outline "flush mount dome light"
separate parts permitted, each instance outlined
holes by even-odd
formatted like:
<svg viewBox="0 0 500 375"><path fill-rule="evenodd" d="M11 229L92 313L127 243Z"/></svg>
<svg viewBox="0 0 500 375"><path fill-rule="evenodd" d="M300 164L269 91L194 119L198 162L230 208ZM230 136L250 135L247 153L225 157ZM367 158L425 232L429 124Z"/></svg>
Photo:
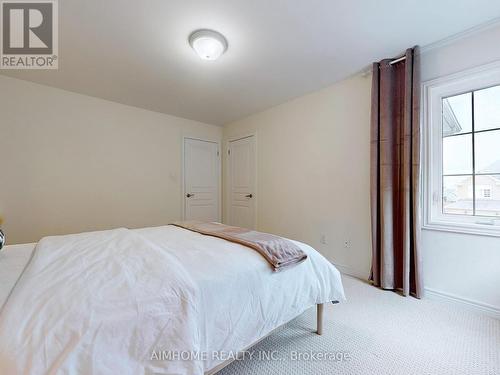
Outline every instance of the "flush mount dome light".
<svg viewBox="0 0 500 375"><path fill-rule="evenodd" d="M208 60L216 60L227 50L228 46L226 38L221 34L215 31L211 30L197 30L192 33L189 37L189 43L194 50L199 56L201 59Z"/></svg>

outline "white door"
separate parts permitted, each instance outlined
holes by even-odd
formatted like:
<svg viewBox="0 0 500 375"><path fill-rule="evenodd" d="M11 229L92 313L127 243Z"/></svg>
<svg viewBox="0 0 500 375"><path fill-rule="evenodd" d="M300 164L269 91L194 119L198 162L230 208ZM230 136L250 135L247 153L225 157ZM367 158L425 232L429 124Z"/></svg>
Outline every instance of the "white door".
<svg viewBox="0 0 500 375"><path fill-rule="evenodd" d="M220 221L220 163L219 148L218 144L214 142L185 138L184 143L184 214L185 220Z"/></svg>
<svg viewBox="0 0 500 375"><path fill-rule="evenodd" d="M254 136L247 137L229 142L228 156L229 198L228 217L230 225L253 229L255 225L255 205L256 201L255 192L255 141Z"/></svg>

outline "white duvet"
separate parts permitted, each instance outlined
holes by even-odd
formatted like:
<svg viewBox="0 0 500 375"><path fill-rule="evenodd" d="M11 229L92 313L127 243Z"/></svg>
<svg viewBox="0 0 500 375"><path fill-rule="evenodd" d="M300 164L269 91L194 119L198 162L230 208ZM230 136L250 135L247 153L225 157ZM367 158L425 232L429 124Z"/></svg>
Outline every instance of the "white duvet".
<svg viewBox="0 0 500 375"><path fill-rule="evenodd" d="M228 355L244 348L315 304L344 299L339 271L309 246L296 242L308 255L308 260L288 270L276 273L262 257L252 249L217 238L205 236L172 226L134 230L122 229L45 238L38 243L35 254L0 313L0 374L201 374L217 365Z"/></svg>

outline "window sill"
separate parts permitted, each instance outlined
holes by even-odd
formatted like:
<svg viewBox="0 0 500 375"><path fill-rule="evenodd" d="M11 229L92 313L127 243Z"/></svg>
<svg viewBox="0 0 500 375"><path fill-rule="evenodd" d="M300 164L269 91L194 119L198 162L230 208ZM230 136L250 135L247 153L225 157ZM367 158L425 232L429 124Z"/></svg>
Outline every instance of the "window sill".
<svg viewBox="0 0 500 375"><path fill-rule="evenodd" d="M495 237L500 237L500 225L490 225L471 223L460 223L445 221L435 221L433 222L429 222L422 225L422 229L425 230L448 232L473 235Z"/></svg>

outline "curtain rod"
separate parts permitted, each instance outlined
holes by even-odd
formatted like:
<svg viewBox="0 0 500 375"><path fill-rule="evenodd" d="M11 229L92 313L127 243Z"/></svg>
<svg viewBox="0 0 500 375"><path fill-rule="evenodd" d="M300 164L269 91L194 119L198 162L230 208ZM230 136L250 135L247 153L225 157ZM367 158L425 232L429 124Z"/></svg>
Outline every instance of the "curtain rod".
<svg viewBox="0 0 500 375"><path fill-rule="evenodd" d="M405 55L403 56L402 56L391 61L389 64L392 65L398 62L402 61L406 59L406 55Z"/></svg>
<svg viewBox="0 0 500 375"><path fill-rule="evenodd" d="M368 76L372 71L372 66L370 65L363 70L361 71L361 75L364 77ZM396 63L401 61L406 60L406 55L403 55L403 56L396 58L389 62L390 65L392 65ZM380 69L380 66L379 67Z"/></svg>

